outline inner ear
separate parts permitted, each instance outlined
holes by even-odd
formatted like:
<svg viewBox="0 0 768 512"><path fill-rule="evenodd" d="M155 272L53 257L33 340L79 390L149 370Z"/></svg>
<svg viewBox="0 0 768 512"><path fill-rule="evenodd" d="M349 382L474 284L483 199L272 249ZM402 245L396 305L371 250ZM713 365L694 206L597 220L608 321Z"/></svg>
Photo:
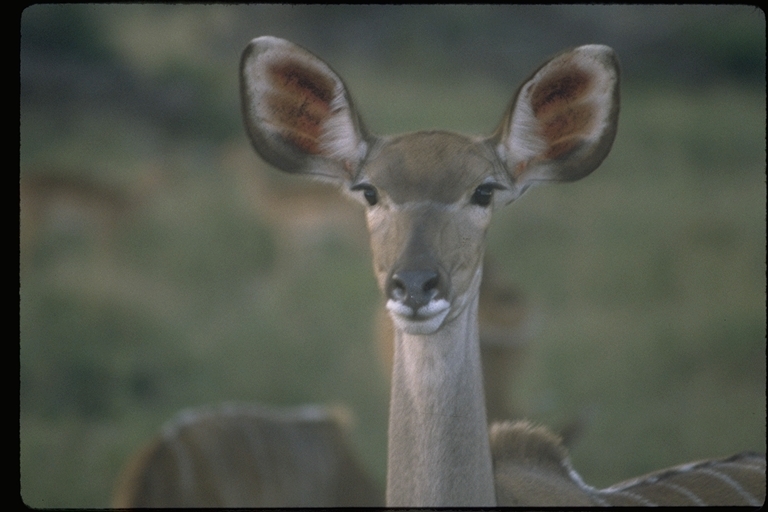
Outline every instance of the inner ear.
<svg viewBox="0 0 768 512"><path fill-rule="evenodd" d="M337 83L329 75L319 72L299 59L274 59L267 64L265 80L271 82L272 86L263 95L263 111L267 115L261 119L284 138L295 146L298 151L311 155L322 155L325 149L321 142L324 134L325 124L333 112L332 106L337 95Z"/></svg>
<svg viewBox="0 0 768 512"><path fill-rule="evenodd" d="M563 53L543 65L521 87L493 139L500 157L506 166L510 177L521 190L538 181L573 181L588 175L599 165L608 153L615 137L619 110L619 69L618 60L613 50L606 46L588 45Z"/></svg>
<svg viewBox="0 0 768 512"><path fill-rule="evenodd" d="M368 150L367 136L346 88L340 77L323 61L306 50L290 42L270 36L253 39L244 52L241 61L241 91L244 119L248 134L257 152L269 162L284 171L306 173L335 180L350 181Z"/></svg>

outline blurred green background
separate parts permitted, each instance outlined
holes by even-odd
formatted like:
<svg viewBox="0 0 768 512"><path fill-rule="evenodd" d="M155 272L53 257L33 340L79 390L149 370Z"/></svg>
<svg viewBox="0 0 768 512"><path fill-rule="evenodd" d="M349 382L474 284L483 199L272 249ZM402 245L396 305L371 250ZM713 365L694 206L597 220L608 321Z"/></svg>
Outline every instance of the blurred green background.
<svg viewBox="0 0 768 512"><path fill-rule="evenodd" d="M105 507L125 459L182 408L228 401L250 401L278 405L318 403L345 404L356 416L353 440L363 462L380 481L384 482L388 385L374 346L374 316L380 301L372 273L362 212L330 190L285 177L256 158L246 141L240 117L237 74L240 53L251 38L269 33L302 44L330 63L344 77L371 131L389 133L436 127L471 133L490 133L520 82L543 60L569 46L597 42L614 46L622 61L622 113L614 149L600 169L582 182L533 190L496 216L488 248L503 275L517 283L533 307L538 327L514 389L516 404L531 420L555 426L577 417L588 417L584 434L572 451L572 462L588 484L602 486L668 465L745 450L766 450L766 354L765 20L763 11L748 6L318 6L34 5L21 13L20 93L20 454L22 499L32 507Z"/></svg>

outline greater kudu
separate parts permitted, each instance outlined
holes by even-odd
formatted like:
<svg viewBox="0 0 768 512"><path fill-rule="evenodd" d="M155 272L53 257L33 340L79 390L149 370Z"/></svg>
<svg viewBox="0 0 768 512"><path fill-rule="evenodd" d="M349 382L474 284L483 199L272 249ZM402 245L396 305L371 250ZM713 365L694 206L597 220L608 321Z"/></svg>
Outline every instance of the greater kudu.
<svg viewBox="0 0 768 512"><path fill-rule="evenodd" d="M335 183L365 206L371 241L374 271L396 331L388 435L387 505L394 506L490 506L504 504L527 484L522 479L495 479L486 416L478 338L478 298L486 233L493 210L515 200L532 185L548 181L574 181L591 173L607 155L615 138L619 109L619 64L613 49L599 45L587 45L565 52L545 63L520 88L496 131L486 138L441 131L427 131L383 137L368 133L342 80L327 64L300 46L267 35L251 41L241 59L241 98L246 130L257 152L267 161L285 172L314 176Z"/></svg>

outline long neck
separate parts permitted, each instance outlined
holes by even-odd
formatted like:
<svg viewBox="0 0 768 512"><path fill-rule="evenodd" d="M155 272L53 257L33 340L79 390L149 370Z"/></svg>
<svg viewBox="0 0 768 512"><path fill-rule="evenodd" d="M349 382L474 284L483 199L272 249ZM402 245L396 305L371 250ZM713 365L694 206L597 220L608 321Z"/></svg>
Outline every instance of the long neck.
<svg viewBox="0 0 768 512"><path fill-rule="evenodd" d="M459 316L432 335L412 335L396 330L389 424L387 494L387 506L495 506L496 501L480 360L477 315L478 293Z"/></svg>

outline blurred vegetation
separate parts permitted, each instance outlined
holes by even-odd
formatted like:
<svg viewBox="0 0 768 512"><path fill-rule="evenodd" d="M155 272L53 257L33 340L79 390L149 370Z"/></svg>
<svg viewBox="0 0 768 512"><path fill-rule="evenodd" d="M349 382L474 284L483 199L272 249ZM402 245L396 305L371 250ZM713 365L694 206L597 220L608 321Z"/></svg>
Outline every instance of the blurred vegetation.
<svg viewBox="0 0 768 512"><path fill-rule="evenodd" d="M766 315L765 310L765 21L763 11L743 6L291 6L34 5L21 17L20 178L20 434L22 499L32 507L106 507L117 474L129 455L183 407L238 399L286 405L313 402L346 404L357 418L354 440L365 463L383 482L388 389L373 347L373 317L379 302L365 237L356 229L328 227L297 243L249 193L252 186L290 191L291 185L250 152L242 130L237 89L238 55L250 38L268 33L294 40L326 59L346 80L370 129L382 133L439 127L468 132L489 132L522 79L546 57L566 47L597 41L614 46L623 61L622 112L615 149L596 174L574 185L536 189L499 214L490 233L489 250L501 269L518 282L535 306L540 325L515 393L530 419L556 426L580 415L589 419L584 437L572 451L573 464L589 484L601 486L670 464L746 450L765 450Z"/></svg>

